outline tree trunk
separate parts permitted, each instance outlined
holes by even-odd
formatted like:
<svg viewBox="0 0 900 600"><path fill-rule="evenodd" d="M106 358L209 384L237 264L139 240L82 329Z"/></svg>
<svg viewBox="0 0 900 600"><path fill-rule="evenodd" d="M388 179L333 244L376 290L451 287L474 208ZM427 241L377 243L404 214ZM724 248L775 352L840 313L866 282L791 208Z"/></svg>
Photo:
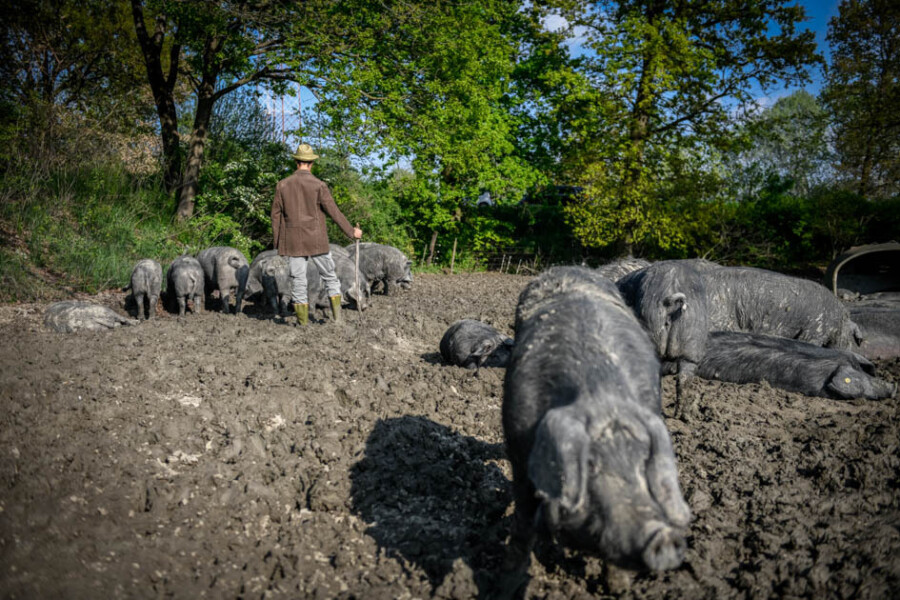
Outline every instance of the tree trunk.
<svg viewBox="0 0 900 600"><path fill-rule="evenodd" d="M137 38L139 42L147 71L148 78L159 118L163 152L164 181L167 192L173 192L179 185L181 170L181 155L179 141L177 116L174 92L180 54L180 45L174 43L169 50L170 60L168 77L163 71L162 60L163 43L165 36L166 21L162 16L157 18L155 31L151 38L146 28L142 0L131 0L132 12Z"/></svg>
<svg viewBox="0 0 900 600"><path fill-rule="evenodd" d="M427 265L431 266L433 261L435 250L436 241L438 236L438 232L433 230L432 236L429 247L429 255Z"/></svg>
<svg viewBox="0 0 900 600"><path fill-rule="evenodd" d="M182 184L176 216L176 220L183 221L191 217L194 210L194 201L198 191L198 181L215 99L215 86L216 76L212 75L202 81L197 94L197 105L194 122Z"/></svg>

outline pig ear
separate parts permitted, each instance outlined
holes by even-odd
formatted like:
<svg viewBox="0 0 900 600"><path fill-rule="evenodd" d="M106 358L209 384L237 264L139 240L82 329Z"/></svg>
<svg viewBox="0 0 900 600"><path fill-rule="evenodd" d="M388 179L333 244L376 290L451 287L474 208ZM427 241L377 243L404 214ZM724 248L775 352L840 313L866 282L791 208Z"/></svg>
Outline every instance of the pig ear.
<svg viewBox="0 0 900 600"><path fill-rule="evenodd" d="M572 410L566 407L549 410L538 424L528 466L528 475L536 489L537 496L551 505L551 513L558 507L570 513L580 510L586 502L588 459L590 440L583 422L575 417Z"/></svg>
<svg viewBox="0 0 900 600"><path fill-rule="evenodd" d="M497 341L492 339L488 339L483 341L473 350L471 354L476 357L487 356L491 354L498 346Z"/></svg>
<svg viewBox="0 0 900 600"><path fill-rule="evenodd" d="M670 438L661 417L654 415L648 415L644 422L650 435L651 442L650 457L648 461L646 470L648 485L652 495L659 505L670 522L678 526L687 526L691 518L690 510L682 495L678 481L678 474Z"/></svg>

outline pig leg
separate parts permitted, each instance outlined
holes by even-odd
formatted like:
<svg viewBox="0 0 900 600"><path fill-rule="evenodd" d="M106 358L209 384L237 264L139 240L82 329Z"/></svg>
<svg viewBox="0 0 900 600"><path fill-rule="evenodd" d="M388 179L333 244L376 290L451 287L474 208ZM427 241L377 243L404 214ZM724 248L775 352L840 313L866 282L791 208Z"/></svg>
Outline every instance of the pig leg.
<svg viewBox="0 0 900 600"><path fill-rule="evenodd" d="M693 400L685 390L685 385L693 378L698 366L696 363L683 359L678 362L678 371L676 375L676 401L674 413L675 417L685 422L690 421L695 407Z"/></svg>
<svg viewBox="0 0 900 600"><path fill-rule="evenodd" d="M230 297L229 292L225 291L221 291L220 294L221 307L221 311L226 314L230 314Z"/></svg>
<svg viewBox="0 0 900 600"><path fill-rule="evenodd" d="M149 304L148 319L152 319L155 317L156 309L158 303L159 297L151 295L149 298L150 299Z"/></svg>
<svg viewBox="0 0 900 600"><path fill-rule="evenodd" d="M135 293L134 298L137 308L137 312L136 317L139 321L143 319L144 303L144 299L145 295L142 293Z"/></svg>
<svg viewBox="0 0 900 600"><path fill-rule="evenodd" d="M185 315L186 303L186 296L180 296L177 298L179 310L179 316L183 316Z"/></svg>
<svg viewBox="0 0 900 600"><path fill-rule="evenodd" d="M194 297L194 312L197 314L201 314L203 311L203 304L205 300L202 294L195 294Z"/></svg>

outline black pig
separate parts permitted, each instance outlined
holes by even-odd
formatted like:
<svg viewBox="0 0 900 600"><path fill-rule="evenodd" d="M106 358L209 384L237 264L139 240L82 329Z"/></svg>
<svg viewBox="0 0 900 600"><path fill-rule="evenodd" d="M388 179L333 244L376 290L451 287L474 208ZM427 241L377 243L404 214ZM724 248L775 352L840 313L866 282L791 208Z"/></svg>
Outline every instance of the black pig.
<svg viewBox="0 0 900 600"><path fill-rule="evenodd" d="M412 262L398 249L392 246L374 243L360 243L359 269L374 290L379 281L384 285L384 295L390 295L397 286L407 290L411 285L413 280L411 269ZM356 261L356 245L348 245L346 249L351 261Z"/></svg>
<svg viewBox="0 0 900 600"><path fill-rule="evenodd" d="M697 264L693 261L672 260L659 262L625 275L617 281L617 285L627 302L647 329L661 359L666 373L677 372L677 398L676 415L686 417L688 407L683 392L683 386L691 377L700 361L706 353L706 344L710 328L708 303L703 272L699 267L710 263Z"/></svg>
<svg viewBox="0 0 900 600"><path fill-rule="evenodd" d="M804 341L819 346L852 350L861 339L860 330L851 319L848 311L828 289L818 283L758 268L713 266L704 270L705 287L707 292L711 331L735 331L764 334Z"/></svg>
<svg viewBox="0 0 900 600"><path fill-rule="evenodd" d="M160 296L162 280L162 269L160 264L152 259L142 259L134 266L129 284L123 291L130 289L137 307L137 316L139 320L143 318L150 319L155 315L157 304Z"/></svg>
<svg viewBox="0 0 900 600"><path fill-rule="evenodd" d="M139 322L122 316L106 306L88 302L70 300L57 302L49 306L45 312L44 324L49 328L59 333L69 333L83 330L92 331L100 331L116 328L123 325L133 325Z"/></svg>
<svg viewBox="0 0 900 600"><path fill-rule="evenodd" d="M567 544L599 553L605 558L623 565L656 570L674 569L682 563L686 545L681 529L689 524L691 513L681 494L673 448L661 413L660 366L650 339L612 282L590 269L557 266L532 281L521 294L516 312L516 341L505 379L502 417L508 455L512 465L516 508L509 556L526 558L537 528Z"/></svg>
<svg viewBox="0 0 900 600"><path fill-rule="evenodd" d="M508 363L512 347L514 343L512 339L500 333L492 327L480 321L469 319L464 319L455 322L446 331L440 342L440 351L445 362L467 368L476 370L484 366L505 368Z"/></svg>
<svg viewBox="0 0 900 600"><path fill-rule="evenodd" d="M738 383L760 382L764 380L774 387L811 396L841 399L853 398L882 399L892 397L897 386L873 376L876 367L863 357L849 351L820 347L809 343L766 335L732 332L712 332L707 345L707 354L700 363L697 372L700 377Z"/></svg>
<svg viewBox="0 0 900 600"><path fill-rule="evenodd" d="M607 278L615 282L622 277L632 272L649 266L651 263L644 259L630 256L618 259L597 267L597 272Z"/></svg>
<svg viewBox="0 0 900 600"><path fill-rule="evenodd" d="M167 293L170 305L173 299L177 301L179 316L185 315L187 301L193 300L193 312L202 314L204 295L204 270L197 259L188 255L184 255L175 259L170 266L167 273Z"/></svg>
<svg viewBox="0 0 900 600"><path fill-rule="evenodd" d="M206 249L199 252L196 257L203 268L205 276L205 292L210 295L214 290L219 290L221 301L222 311L226 313L230 312L230 296L235 296L235 314L240 314L242 302L249 277L249 265L243 253L233 247L223 247L219 246Z"/></svg>

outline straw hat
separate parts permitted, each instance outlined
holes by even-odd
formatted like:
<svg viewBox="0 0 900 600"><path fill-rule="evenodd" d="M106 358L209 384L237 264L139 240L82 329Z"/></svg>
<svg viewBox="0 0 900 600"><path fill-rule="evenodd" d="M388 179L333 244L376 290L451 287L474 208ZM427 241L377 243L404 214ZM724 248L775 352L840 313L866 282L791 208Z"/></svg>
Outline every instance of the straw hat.
<svg viewBox="0 0 900 600"><path fill-rule="evenodd" d="M308 144L303 143L299 146L295 154L290 156L298 161L309 162L316 160L319 156L314 153L312 147Z"/></svg>

